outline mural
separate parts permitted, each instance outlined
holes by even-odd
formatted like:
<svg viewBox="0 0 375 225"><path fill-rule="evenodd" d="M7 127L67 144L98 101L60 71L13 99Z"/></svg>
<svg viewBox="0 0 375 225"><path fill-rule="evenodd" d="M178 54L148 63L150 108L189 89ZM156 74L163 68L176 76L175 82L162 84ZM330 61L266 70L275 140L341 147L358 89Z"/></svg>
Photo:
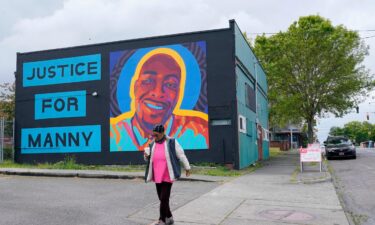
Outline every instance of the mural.
<svg viewBox="0 0 375 225"><path fill-rule="evenodd" d="M190 43L161 46L112 52L110 54L110 89L111 93L110 106L110 151L142 151L151 141L152 128L157 124L163 124L166 128L166 134L177 139L184 149L192 150L201 149L207 149L209 145L208 124L207 84L206 71L206 42L200 41Z"/></svg>

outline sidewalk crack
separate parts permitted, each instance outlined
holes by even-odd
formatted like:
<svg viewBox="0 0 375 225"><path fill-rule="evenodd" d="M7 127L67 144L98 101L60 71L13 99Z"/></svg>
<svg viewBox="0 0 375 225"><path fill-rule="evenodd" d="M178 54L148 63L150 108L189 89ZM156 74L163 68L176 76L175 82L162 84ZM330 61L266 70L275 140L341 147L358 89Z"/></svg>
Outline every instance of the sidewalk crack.
<svg viewBox="0 0 375 225"><path fill-rule="evenodd" d="M243 205L243 203L247 200L245 199L241 201L239 205L238 203L238 206L237 206L231 211L222 219L218 225L222 224L230 215L242 205Z"/></svg>

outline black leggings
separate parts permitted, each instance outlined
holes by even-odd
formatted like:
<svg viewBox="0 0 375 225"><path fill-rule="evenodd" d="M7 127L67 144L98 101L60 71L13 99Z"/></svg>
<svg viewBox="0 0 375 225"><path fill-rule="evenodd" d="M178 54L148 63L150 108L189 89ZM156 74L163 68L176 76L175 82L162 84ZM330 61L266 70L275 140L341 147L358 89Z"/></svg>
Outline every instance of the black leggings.
<svg viewBox="0 0 375 225"><path fill-rule="evenodd" d="M159 220L161 220L165 223L165 219L168 218L172 217L172 214L170 210L169 204L169 200L172 186L172 183L164 182L160 183L156 183L156 186L158 197L160 201L160 215Z"/></svg>

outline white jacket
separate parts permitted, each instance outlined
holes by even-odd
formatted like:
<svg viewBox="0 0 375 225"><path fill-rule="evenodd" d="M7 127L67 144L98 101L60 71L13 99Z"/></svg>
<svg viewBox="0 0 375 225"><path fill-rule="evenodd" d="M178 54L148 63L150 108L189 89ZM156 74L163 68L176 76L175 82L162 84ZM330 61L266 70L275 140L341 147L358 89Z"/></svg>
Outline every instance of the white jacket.
<svg viewBox="0 0 375 225"><path fill-rule="evenodd" d="M183 149L176 139L175 140L175 145L176 155L179 160L182 164L185 170L190 170L191 168L188 160L185 154ZM152 181L153 175L153 158L151 153L153 153L155 148L156 144L153 144L152 149L146 148L145 151L148 157L144 157L146 161L150 160L148 171L146 171L147 177L145 178L146 182L148 182ZM169 154L169 148L168 144L170 139L172 138L168 137L167 137L165 143L164 141L165 157L166 155L167 166L169 174L171 181L177 180L176 179L175 174L174 174L171 161L171 158Z"/></svg>

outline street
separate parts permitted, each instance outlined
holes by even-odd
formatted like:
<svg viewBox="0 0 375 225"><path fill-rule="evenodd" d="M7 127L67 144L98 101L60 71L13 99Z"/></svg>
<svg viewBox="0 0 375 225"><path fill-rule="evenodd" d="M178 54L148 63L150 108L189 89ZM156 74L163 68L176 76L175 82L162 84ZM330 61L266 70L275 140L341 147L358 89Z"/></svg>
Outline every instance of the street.
<svg viewBox="0 0 375 225"><path fill-rule="evenodd" d="M316 167L312 167L300 174L299 169L299 151L287 151L275 156L268 160L263 161L261 167L251 173L224 181L213 182L193 181L179 181L174 184L171 197L171 205L176 225L189 225L193 224L210 225L246 225L250 224L263 225L301 224L310 225L348 225L345 214L330 178L326 179L329 173L321 172ZM120 224L133 225L150 224L158 219L158 201L156 196L154 184L145 184L141 178L129 180L124 179L68 178L28 176L0 175L0 225L19 225L23 224L38 225L115 225ZM54 172L56 177L62 174Z"/></svg>
<svg viewBox="0 0 375 225"><path fill-rule="evenodd" d="M375 186L375 149L363 149L357 148L357 160L348 159L330 160L329 163L334 171L334 181L337 191L338 196L340 196L344 204L344 208L346 212L352 219L352 224L375 225L375 192L373 191Z"/></svg>
<svg viewBox="0 0 375 225"><path fill-rule="evenodd" d="M101 179L67 178L14 176L0 176L0 225L71 225L73 224L86 225L127 224L125 225L148 224L154 221L158 218L158 201L155 188L153 183L145 184L143 180ZM203 194L218 186L220 183L212 182L186 182L180 181L175 183L172 190L171 204L172 211Z"/></svg>

